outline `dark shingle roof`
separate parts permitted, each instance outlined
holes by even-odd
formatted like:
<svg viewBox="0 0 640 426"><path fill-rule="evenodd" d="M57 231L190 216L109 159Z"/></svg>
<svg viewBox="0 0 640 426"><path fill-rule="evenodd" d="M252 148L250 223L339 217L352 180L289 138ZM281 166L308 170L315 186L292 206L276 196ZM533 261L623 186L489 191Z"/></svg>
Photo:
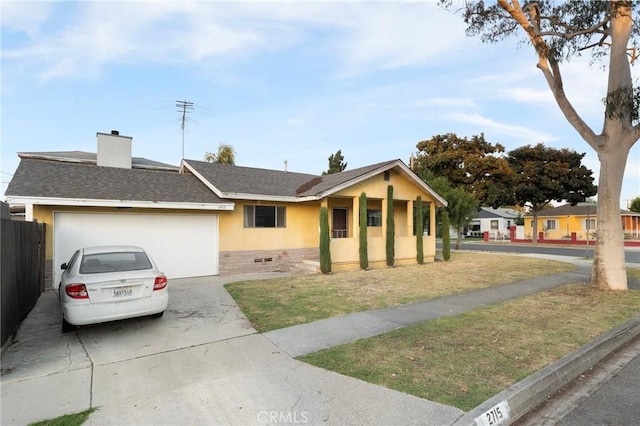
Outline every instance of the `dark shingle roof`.
<svg viewBox="0 0 640 426"><path fill-rule="evenodd" d="M93 164L97 164L97 154L95 153L82 151L52 151L50 152L23 152L19 153L19 158L33 158L46 159L70 162L80 162ZM132 168L154 168L178 170L177 166L164 163L140 157L132 157Z"/></svg>
<svg viewBox="0 0 640 426"><path fill-rule="evenodd" d="M274 196L299 197L317 195L323 192L341 185L389 165L394 164L396 160L384 162L338 173L323 176L272 170L235 166L191 160L184 161L214 186L223 193L228 194L236 194L234 193Z"/></svg>
<svg viewBox="0 0 640 426"><path fill-rule="evenodd" d="M480 219L493 218L495 217L499 218L514 219L518 217L518 212L514 210L503 208L499 208L495 209L490 207L481 207L481 208L474 217Z"/></svg>
<svg viewBox="0 0 640 426"><path fill-rule="evenodd" d="M190 174L181 174L176 171L145 169L128 169L108 167L101 167L91 164L22 158L20 163L5 193L6 196L25 197L41 197L54 198L141 201L187 203L225 203L195 177Z"/></svg>
<svg viewBox="0 0 640 426"><path fill-rule="evenodd" d="M297 188L316 177L315 175L264 169L229 165L191 160L185 160L192 168L223 193L230 194L238 193L243 194L257 194L273 196L295 196Z"/></svg>

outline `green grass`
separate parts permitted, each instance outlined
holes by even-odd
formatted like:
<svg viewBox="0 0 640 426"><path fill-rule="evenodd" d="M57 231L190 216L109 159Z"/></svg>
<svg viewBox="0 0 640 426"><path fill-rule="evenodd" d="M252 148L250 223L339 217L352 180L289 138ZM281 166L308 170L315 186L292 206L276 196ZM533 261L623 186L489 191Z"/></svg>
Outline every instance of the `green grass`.
<svg viewBox="0 0 640 426"><path fill-rule="evenodd" d="M600 291L583 285L573 284L487 308L404 328L390 333L325 350L298 359L326 369L468 411L499 392L575 350L604 332L640 314L640 291L620 292Z"/></svg>
<svg viewBox="0 0 640 426"><path fill-rule="evenodd" d="M72 414L65 415L52 419L31 423L30 426L79 426L83 424L88 418L90 414L96 410L95 408L91 408L81 412Z"/></svg>
<svg viewBox="0 0 640 426"><path fill-rule="evenodd" d="M404 304L471 290L503 284L545 274L565 272L576 269L574 265L550 260L508 255L460 252L454 252L449 262L437 262L420 265L404 266L363 271L343 272L326 275L321 274L226 284L226 288L255 328L261 332L354 312Z"/></svg>

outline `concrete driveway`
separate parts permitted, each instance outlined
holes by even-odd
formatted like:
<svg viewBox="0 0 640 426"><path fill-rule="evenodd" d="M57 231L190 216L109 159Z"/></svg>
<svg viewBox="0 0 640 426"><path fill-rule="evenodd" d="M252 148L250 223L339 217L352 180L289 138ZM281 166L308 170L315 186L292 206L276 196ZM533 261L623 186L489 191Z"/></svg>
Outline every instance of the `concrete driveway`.
<svg viewBox="0 0 640 426"><path fill-rule="evenodd" d="M262 274L249 276L195 278L171 281L169 308L162 319L144 318L83 327L76 332L63 335L60 331L60 310L53 292L45 292L20 328L16 340L2 356L1 396L1 425L18 425L96 407L87 424L92 425L134 424L139 425L190 424L224 424L234 425L257 424L450 424L462 414L460 410L370 384L311 366L293 359L265 337L256 333L223 287L224 283L237 280L274 277L279 274Z"/></svg>

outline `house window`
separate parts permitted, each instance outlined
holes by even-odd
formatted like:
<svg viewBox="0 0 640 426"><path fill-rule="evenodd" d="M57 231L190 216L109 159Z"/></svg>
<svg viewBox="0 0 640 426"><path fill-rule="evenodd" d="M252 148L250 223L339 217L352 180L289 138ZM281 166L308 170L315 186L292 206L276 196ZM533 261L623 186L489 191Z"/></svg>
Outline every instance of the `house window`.
<svg viewBox="0 0 640 426"><path fill-rule="evenodd" d="M390 172L387 170L388 171L384 171L383 177L384 175L384 181L389 181L390 179Z"/></svg>
<svg viewBox="0 0 640 426"><path fill-rule="evenodd" d="M554 220L546 220L546 230L555 230L556 228L556 221Z"/></svg>
<svg viewBox="0 0 640 426"><path fill-rule="evenodd" d="M382 211L378 209L367 209L367 226L375 227L379 227L382 226Z"/></svg>
<svg viewBox="0 0 640 426"><path fill-rule="evenodd" d="M347 217L347 208L333 208L332 213L332 238L348 238Z"/></svg>
<svg viewBox="0 0 640 426"><path fill-rule="evenodd" d="M499 229L498 220L491 220L490 225L491 230L497 230Z"/></svg>
<svg viewBox="0 0 640 426"><path fill-rule="evenodd" d="M244 227L247 228L274 228L272 227L282 228L286 227L286 207L251 205L244 205Z"/></svg>
<svg viewBox="0 0 640 426"><path fill-rule="evenodd" d="M587 230L595 230L596 228L596 219L585 219L584 222L584 229Z"/></svg>

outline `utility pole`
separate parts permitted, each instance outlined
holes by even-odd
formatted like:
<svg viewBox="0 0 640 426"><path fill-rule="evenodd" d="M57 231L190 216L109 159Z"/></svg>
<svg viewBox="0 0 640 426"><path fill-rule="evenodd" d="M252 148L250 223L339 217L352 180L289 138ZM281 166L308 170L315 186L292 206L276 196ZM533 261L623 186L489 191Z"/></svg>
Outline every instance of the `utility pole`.
<svg viewBox="0 0 640 426"><path fill-rule="evenodd" d="M178 112L181 113L181 118L182 140L182 155L181 159L184 159L184 137L185 123L187 118L187 114L191 113L194 108L194 103L186 101L176 101L176 107L178 108Z"/></svg>

